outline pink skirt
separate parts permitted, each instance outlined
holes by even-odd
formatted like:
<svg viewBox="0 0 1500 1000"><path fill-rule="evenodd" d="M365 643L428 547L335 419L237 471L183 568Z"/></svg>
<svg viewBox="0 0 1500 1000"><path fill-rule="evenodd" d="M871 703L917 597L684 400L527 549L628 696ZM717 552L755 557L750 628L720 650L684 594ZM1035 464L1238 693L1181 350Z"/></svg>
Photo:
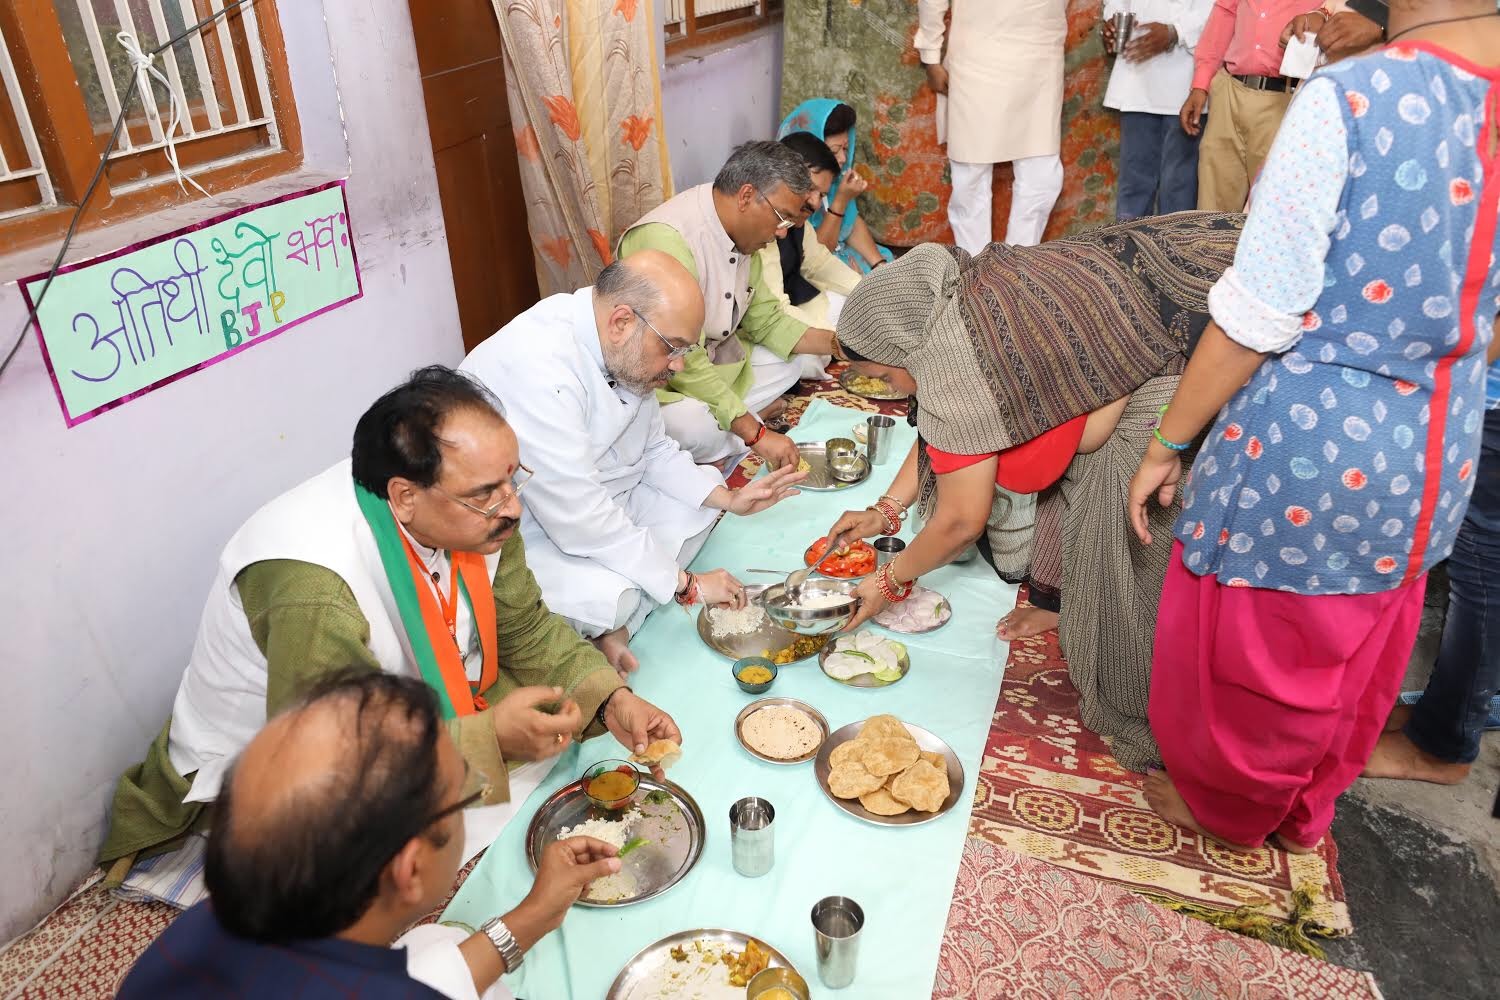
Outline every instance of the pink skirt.
<svg viewBox="0 0 1500 1000"><path fill-rule="evenodd" d="M1213 576L1199 577L1184 566L1176 543L1161 596L1153 659L1148 716L1167 772L1200 825L1222 840L1255 846L1275 832L1300 845L1313 846L1325 835L1333 819L1335 800L1354 782L1367 762L1398 695L1420 625L1426 575L1396 589L1373 594L1308 596L1266 589L1224 586Z"/></svg>

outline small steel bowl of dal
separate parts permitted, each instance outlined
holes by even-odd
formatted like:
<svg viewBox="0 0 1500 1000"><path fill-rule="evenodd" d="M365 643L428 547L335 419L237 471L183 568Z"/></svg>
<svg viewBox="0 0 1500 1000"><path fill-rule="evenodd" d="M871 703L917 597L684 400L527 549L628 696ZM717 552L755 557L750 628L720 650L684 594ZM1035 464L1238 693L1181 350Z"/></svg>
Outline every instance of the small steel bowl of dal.
<svg viewBox="0 0 1500 1000"><path fill-rule="evenodd" d="M778 667L772 660L758 656L750 656L735 661L731 669L735 680L740 689L748 694L761 694L769 690L778 674Z"/></svg>
<svg viewBox="0 0 1500 1000"><path fill-rule="evenodd" d="M854 595L860 581L817 577L813 577L804 582L800 589L796 603L787 595L785 583L773 584L765 589L761 603L768 615L783 628L801 635L816 636L828 634L842 630L854 616L862 601Z"/></svg>
<svg viewBox="0 0 1500 1000"><path fill-rule="evenodd" d="M630 804L640 783L640 774L636 767L628 761L608 758L593 765L585 771L582 780L583 788L588 799L599 808L612 812L622 809Z"/></svg>
<svg viewBox="0 0 1500 1000"><path fill-rule="evenodd" d="M746 988L746 1000L809 1000L810 994L807 983L794 969L779 967L772 967L761 971L750 980Z"/></svg>

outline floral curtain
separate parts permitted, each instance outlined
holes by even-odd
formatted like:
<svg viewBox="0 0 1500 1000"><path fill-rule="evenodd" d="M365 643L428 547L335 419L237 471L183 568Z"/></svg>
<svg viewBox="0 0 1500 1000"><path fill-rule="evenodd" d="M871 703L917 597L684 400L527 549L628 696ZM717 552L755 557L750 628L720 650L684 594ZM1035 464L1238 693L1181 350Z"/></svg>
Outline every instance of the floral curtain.
<svg viewBox="0 0 1500 1000"><path fill-rule="evenodd" d="M492 0L502 37L507 89L540 288L544 296L589 285L609 259L615 242L627 227L671 195L667 148L661 125L661 99L655 33L659 28L651 0Z"/></svg>
<svg viewBox="0 0 1500 1000"><path fill-rule="evenodd" d="M878 241L895 247L952 239L945 212L950 185L945 148L936 142L936 96L928 87L913 42L917 20L917 0L786 0L781 108L784 115L803 100L818 97L838 98L854 107L858 117L860 169L873 183L861 200L860 211ZM1061 152L1065 170L1064 186L1045 234L1049 239L1113 220L1119 119L1101 104L1110 69L1097 31L1102 0L1069 0ZM1003 233L1009 212L1011 175L1008 166L996 169L994 207L995 233Z"/></svg>

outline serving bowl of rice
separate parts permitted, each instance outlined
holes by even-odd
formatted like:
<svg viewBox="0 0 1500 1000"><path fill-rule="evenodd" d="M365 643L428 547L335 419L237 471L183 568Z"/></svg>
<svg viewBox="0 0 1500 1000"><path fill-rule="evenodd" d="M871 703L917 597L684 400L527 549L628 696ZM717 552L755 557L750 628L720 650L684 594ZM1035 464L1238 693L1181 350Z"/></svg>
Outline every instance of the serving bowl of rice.
<svg viewBox="0 0 1500 1000"><path fill-rule="evenodd" d="M799 588L795 598L788 594L784 582L766 587L761 603L767 615L784 628L802 635L817 636L839 631L846 627L860 606L860 600L855 594L860 581L818 577L809 579Z"/></svg>

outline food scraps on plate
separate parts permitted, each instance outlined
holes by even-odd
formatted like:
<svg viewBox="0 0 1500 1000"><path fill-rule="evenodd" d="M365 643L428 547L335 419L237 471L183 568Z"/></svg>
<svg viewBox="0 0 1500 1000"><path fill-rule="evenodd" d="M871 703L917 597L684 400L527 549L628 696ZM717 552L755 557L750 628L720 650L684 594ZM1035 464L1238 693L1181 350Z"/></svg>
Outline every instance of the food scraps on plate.
<svg viewBox="0 0 1500 1000"><path fill-rule="evenodd" d="M697 940L672 948L668 954L671 960L661 972L661 991L647 994L652 997L697 996L691 990L695 987L720 987L737 988L741 997L750 979L770 965L770 954L761 944L751 937L743 950L736 951L723 942L707 940ZM706 995L718 997L718 991Z"/></svg>
<svg viewBox="0 0 1500 1000"><path fill-rule="evenodd" d="M867 575L876 568L876 553L874 547L861 539L842 547L819 566L818 572L830 577L851 578ZM825 537L818 540L805 553L804 560L807 565L811 566L819 563L827 552L829 539Z"/></svg>
<svg viewBox="0 0 1500 1000"><path fill-rule="evenodd" d="M847 388L857 394L869 396L886 396L894 394L893 388L885 379L873 376L854 375L847 380Z"/></svg>
<svg viewBox="0 0 1500 1000"><path fill-rule="evenodd" d="M897 816L914 809L931 813L939 811L950 790L946 760L942 754L921 749L900 720L893 715L883 714L867 718L857 738L835 748L830 755L829 791L840 799L857 799L868 812L881 816Z"/></svg>

